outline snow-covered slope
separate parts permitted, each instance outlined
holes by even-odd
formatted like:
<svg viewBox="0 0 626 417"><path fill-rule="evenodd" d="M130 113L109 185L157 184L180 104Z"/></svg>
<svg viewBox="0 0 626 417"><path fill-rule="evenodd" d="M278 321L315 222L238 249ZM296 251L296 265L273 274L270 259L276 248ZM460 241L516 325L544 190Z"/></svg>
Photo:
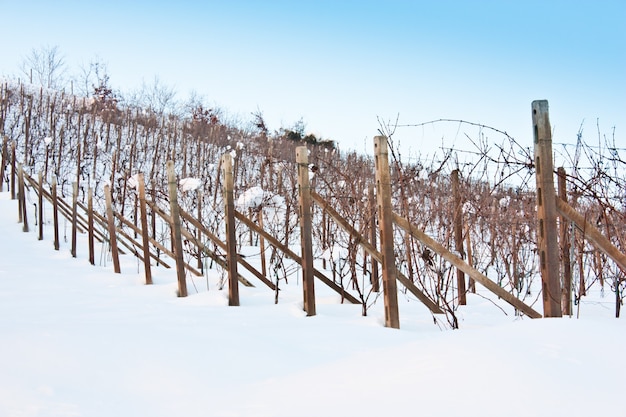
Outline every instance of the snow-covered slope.
<svg viewBox="0 0 626 417"><path fill-rule="evenodd" d="M460 416L575 416L626 415L626 408L620 401L626 366L621 356L626 344L625 322L612 318L611 300L597 298L581 306L581 319L516 319L480 296L470 295L469 305L458 313L465 324L459 331L441 330L424 307L413 301L401 301L401 330L386 329L382 324L382 300L372 309L369 317L361 317L359 306L339 304L337 297L318 286L318 316L306 318L301 308L301 288L293 282L282 293L278 306L273 303L274 294L265 288L240 288L242 307L227 307L227 293L218 289L220 274L215 271L189 284L190 297L177 299L175 271L154 268L155 285L144 286L141 265L131 256L122 256L122 274L116 275L103 252L93 267L86 260L86 246L79 246L77 259L72 258L66 243L58 252L53 250L50 230L41 242L34 233L22 233L17 220L17 205L4 193L0 193L0 416L80 416L91 417L186 416Z"/></svg>

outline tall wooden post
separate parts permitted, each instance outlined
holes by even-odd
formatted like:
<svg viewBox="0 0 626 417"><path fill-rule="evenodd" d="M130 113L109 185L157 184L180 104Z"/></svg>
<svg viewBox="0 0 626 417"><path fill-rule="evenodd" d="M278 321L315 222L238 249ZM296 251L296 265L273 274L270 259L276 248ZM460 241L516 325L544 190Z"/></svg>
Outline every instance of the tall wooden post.
<svg viewBox="0 0 626 417"><path fill-rule="evenodd" d="M146 202L145 185L144 174L139 172L138 177L139 209L140 209L141 222L142 242L144 256L145 285L150 285L153 283L151 274L150 253L148 224Z"/></svg>
<svg viewBox="0 0 626 417"><path fill-rule="evenodd" d="M370 184L368 188L368 196L370 212L370 244L375 248L377 248L377 232L376 209L376 204L374 190L374 185ZM371 283L373 292L380 292L379 283L379 270L378 261L372 257L371 260Z"/></svg>
<svg viewBox="0 0 626 417"><path fill-rule="evenodd" d="M463 236L462 201L459 188L459 169L454 169L451 174L452 190L453 197L454 229L455 250L461 259L465 259L465 252L463 246ZM463 271L457 268L456 273L457 277L458 299L459 305L466 305L466 294L465 275Z"/></svg>
<svg viewBox="0 0 626 417"><path fill-rule="evenodd" d="M4 178L7 161L8 155L8 137L4 136L3 140L1 157L0 168L0 192L4 191Z"/></svg>
<svg viewBox="0 0 626 417"><path fill-rule="evenodd" d="M77 210L78 188L78 183L74 181L72 189L73 190L72 199L72 218L71 241L71 253L74 258L77 256Z"/></svg>
<svg viewBox="0 0 626 417"><path fill-rule="evenodd" d="M18 175L19 200L20 218L20 222L23 222L23 232L29 232L29 226L27 216L26 197L25 192L25 188L23 168L22 164L19 164Z"/></svg>
<svg viewBox="0 0 626 417"><path fill-rule="evenodd" d="M396 274L393 234L393 215L391 201L391 183L388 156L388 149L387 138L384 136L375 136L374 141L376 174L378 213L381 243L383 286L385 310L385 327L399 328L399 312L398 308Z"/></svg>
<svg viewBox="0 0 626 417"><path fill-rule="evenodd" d="M197 190L196 194L197 198L197 218L200 223L202 223L202 202L203 194L201 190ZM203 254L202 246L198 246L197 262L197 266L201 273L204 273ZM202 241L202 231L197 227L196 234L196 238L199 245ZM199 144L202 141L198 141Z"/></svg>
<svg viewBox="0 0 626 417"><path fill-rule="evenodd" d="M554 186L553 169L551 128L549 119L548 102L544 100L532 101L532 116L534 131L534 146L535 168L536 168L538 233L537 239L541 274L544 311L544 317L561 317L561 290L559 270L560 263L557 226L556 195Z"/></svg>
<svg viewBox="0 0 626 417"><path fill-rule="evenodd" d="M168 179L168 186L170 201L171 219L171 223L173 243L173 247L176 263L178 286L178 297L185 297L188 295L187 291L184 260L183 255L180 216L178 203L177 200L177 184L174 166L174 162L170 160L166 164Z"/></svg>
<svg viewBox="0 0 626 417"><path fill-rule="evenodd" d="M265 251L265 238L261 235L259 238L260 251L261 261L261 272L263 276L267 277L267 271ZM262 230L264 226L263 221L263 209L261 206L258 212L258 225Z"/></svg>
<svg viewBox="0 0 626 417"><path fill-rule="evenodd" d="M11 172L10 182L11 194L11 199L14 200L16 199L15 181L16 177L16 142L13 140L11 143L11 167L12 165Z"/></svg>
<svg viewBox="0 0 626 417"><path fill-rule="evenodd" d="M308 150L306 146L301 146L296 148L296 159L298 174L299 213L300 221L301 245L304 309L308 316L312 316L316 315L314 280L314 272L312 244L312 220L309 173Z"/></svg>
<svg viewBox="0 0 626 417"><path fill-rule="evenodd" d="M39 234L38 236L38 240L43 240L43 173L40 171L38 175L38 230Z"/></svg>
<svg viewBox="0 0 626 417"><path fill-rule="evenodd" d="M95 265L95 258L94 235L94 223L93 200L93 190L90 186L88 189L88 242L89 257L89 261L91 265Z"/></svg>
<svg viewBox="0 0 626 417"><path fill-rule="evenodd" d="M54 243L54 249L58 251L60 247L59 236L59 224L58 207L57 184L57 180L55 176L52 181L51 189L53 209Z"/></svg>
<svg viewBox="0 0 626 417"><path fill-rule="evenodd" d="M229 306L240 306L238 282L237 257L237 252L235 230L234 199L233 159L231 153L227 153L222 156L221 162L223 181L223 196L225 213L226 229L227 262L229 289Z"/></svg>
<svg viewBox="0 0 626 417"><path fill-rule="evenodd" d="M572 297L572 275L570 255L570 239L569 226L570 222L561 215L559 225L560 229L561 249L561 257L563 265L562 294L562 313L565 315L572 315L572 307L571 303ZM566 173L564 167L559 167L557 171L558 177L558 196L562 201L567 202Z"/></svg>
<svg viewBox="0 0 626 417"><path fill-rule="evenodd" d="M106 211L107 215L108 227L111 249L112 258L114 266L114 273L121 273L120 265L119 260L119 254L117 245L115 221L114 216L112 204L112 197L110 187L108 184L104 186L104 191L106 203Z"/></svg>

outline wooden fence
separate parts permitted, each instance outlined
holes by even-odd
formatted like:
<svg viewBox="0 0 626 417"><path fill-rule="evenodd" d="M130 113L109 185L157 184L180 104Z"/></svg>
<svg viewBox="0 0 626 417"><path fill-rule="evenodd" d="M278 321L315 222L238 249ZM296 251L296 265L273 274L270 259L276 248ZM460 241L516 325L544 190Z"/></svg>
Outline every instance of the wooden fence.
<svg viewBox="0 0 626 417"><path fill-rule="evenodd" d="M374 229L369 236L362 235L321 196L311 189L306 146L296 149L301 253L297 254L284 243L235 207L233 195L233 164L230 154L225 154L221 161L225 221L224 240L204 226L203 219L181 209L178 204L178 189L173 162L167 162L169 211L146 196L143 174L137 176L139 215L132 220L115 211L109 187L105 186L105 213L94 211L92 189L88 190L87 206L78 201L78 184L74 182L72 200L68 202L58 195L56 181L47 186L41 174L35 179L25 173L14 157L15 145L11 145L12 157L6 138L2 150L2 171L0 175L0 191L3 186L5 166L11 165L10 187L12 198L18 198L19 219L25 232L30 231L26 205L26 188L34 190L38 199L38 238L43 239L43 199L53 205L54 249L59 250L59 215L71 222L71 253L76 257L77 233L87 233L89 261L95 265L94 241L103 242L109 245L115 273L120 273L119 253L131 253L143 262L146 284L152 284L151 268L152 262L165 268L176 267L179 297L187 297L186 274L201 276L202 272L183 259L183 241L193 246L195 254L209 258L227 273L229 306L240 305L239 285L254 286L254 279L272 291L277 291L277 284L268 279L264 262L260 272L238 253L235 238L235 226L237 222L260 236L262 246L268 244L301 266L304 310L309 317L316 314L315 283L319 282L339 294L343 300L356 305L365 302L316 268L313 261L311 210L315 204L342 229L354 239L373 260L372 289L378 292L380 278L384 294L385 326L400 328L397 296L398 283L417 298L434 314L443 314L442 307L400 271L396 265L393 230L398 227L447 261L457 269L459 300L463 300L466 292L465 276L478 283L528 317L539 318L541 314L474 268L468 260L463 259L462 225L455 220L455 246L454 251L434 240L415 224L393 211L387 137L377 136L374 140L376 179L376 204L373 189L368 192L378 217L378 234ZM559 317L571 307L562 301L561 264L558 250L559 238L557 217L575 224L594 245L617 263L622 270L626 272L626 257L599 231L556 194L553 176L550 130L547 101L537 101L532 103L537 184L538 253L542 280L544 317ZM149 219L157 216L169 227L172 238L170 249L150 235ZM249 273L246 278L241 273L241 268ZM456 200L455 205L460 211L460 203ZM380 240L380 250L377 246L377 235ZM383 273L378 274L378 263Z"/></svg>

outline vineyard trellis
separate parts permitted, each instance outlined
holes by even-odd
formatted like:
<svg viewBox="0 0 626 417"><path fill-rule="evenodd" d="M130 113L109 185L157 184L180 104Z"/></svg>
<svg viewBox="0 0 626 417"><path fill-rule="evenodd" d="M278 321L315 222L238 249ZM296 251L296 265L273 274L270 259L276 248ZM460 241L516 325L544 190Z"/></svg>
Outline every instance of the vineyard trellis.
<svg viewBox="0 0 626 417"><path fill-rule="evenodd" d="M296 271L316 278L346 301L362 305L364 315L379 296L378 282L382 279L387 323L388 327L400 327L394 295L416 298L428 308L437 323L442 312L452 327L458 327L457 312L467 293L476 291L472 283L477 282L514 307L516 313L539 318L532 296L540 294L533 280L541 275L541 256L535 253L537 230L548 223L532 216L537 196L527 185L507 186L502 180L493 186L464 172L458 164L447 177L442 169L455 160L448 155L434 167L402 163L394 152L392 137L377 137L375 147L390 146L388 209L392 228L382 232L375 229L382 224L380 186L374 194L374 174L379 175L374 159L325 147L296 148L297 144L265 132L259 136L212 120L197 120L144 114L140 110L87 105L85 100L61 93L3 83L1 91L2 133L2 190L6 181L12 194L17 188L25 231L28 225L26 195L29 188L36 193L40 220L44 197L73 225L72 233L88 233L93 240L119 245L142 260L148 284L151 265L170 267L166 255L176 263L181 297L187 274L202 276L205 258L228 272L229 303L238 304L231 290L239 283L253 286L257 281L275 292L278 303L280 289ZM557 244L570 249L560 251L550 265L571 260L570 272L578 275L578 281L563 276L564 267L549 281L554 285L547 300L554 303L548 315L573 314L566 301L573 297L577 307L592 283L610 283L616 294L616 316L623 297L624 273L624 211L613 191L623 192L621 177L597 175L590 184L579 178L580 169L565 177L571 199L566 203L554 195L556 217L549 227L560 227ZM501 163L509 169L528 172L539 171L537 159L521 146L517 156L501 147L498 161L482 153L480 163ZM262 245L262 266L259 271L238 252L245 234ZM255 203L233 201L258 183L264 192ZM315 315L314 290L303 293L306 314ZM199 188L185 189L182 181L189 175L203 180ZM624 162L612 152L610 161L615 167ZM174 218L180 221L180 240L176 236ZM228 174L232 173L232 189L225 191ZM611 195L596 187L611 185ZM181 214L173 215L175 198ZM551 167L540 172L551 174L547 181L553 181ZM91 242L89 252L93 264L95 253ZM301 200L308 187L309 203ZM300 254L293 249L299 238ZM264 254L270 253L269 268ZM301 213L312 213L309 221ZM302 289L313 280L306 278ZM64 200L71 193L71 204Z"/></svg>

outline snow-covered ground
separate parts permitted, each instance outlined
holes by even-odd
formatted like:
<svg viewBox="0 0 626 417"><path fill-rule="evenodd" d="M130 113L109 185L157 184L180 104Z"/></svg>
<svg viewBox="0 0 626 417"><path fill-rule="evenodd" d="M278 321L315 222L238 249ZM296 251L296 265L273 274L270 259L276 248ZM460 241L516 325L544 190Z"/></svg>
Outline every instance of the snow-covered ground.
<svg viewBox="0 0 626 417"><path fill-rule="evenodd" d="M469 295L469 305L459 311L461 330L446 330L434 323L431 315L417 302L400 296L401 331L383 327L382 298L364 318L358 306L338 304L338 297L317 283L317 317L304 317L301 301L301 288L293 279L281 293L279 305L273 303L274 294L260 284L255 288L240 287L241 307L227 307L227 293L217 288L220 275L215 271L189 282L190 297L177 299L175 272L154 267L154 286L143 285L142 266L131 256L122 256L122 275L113 274L111 262L98 255L96 267L88 264L85 244L79 246L77 259L72 258L66 242L58 252L54 251L49 227L42 242L34 232L23 234L17 220L17 204L5 193L0 193L0 416L156 417L161 416L450 416L626 416L626 407L621 401L626 364L622 356L626 342L625 321L613 318L612 298L591 297L581 307L581 319L518 319L503 305L508 315L482 296Z"/></svg>

